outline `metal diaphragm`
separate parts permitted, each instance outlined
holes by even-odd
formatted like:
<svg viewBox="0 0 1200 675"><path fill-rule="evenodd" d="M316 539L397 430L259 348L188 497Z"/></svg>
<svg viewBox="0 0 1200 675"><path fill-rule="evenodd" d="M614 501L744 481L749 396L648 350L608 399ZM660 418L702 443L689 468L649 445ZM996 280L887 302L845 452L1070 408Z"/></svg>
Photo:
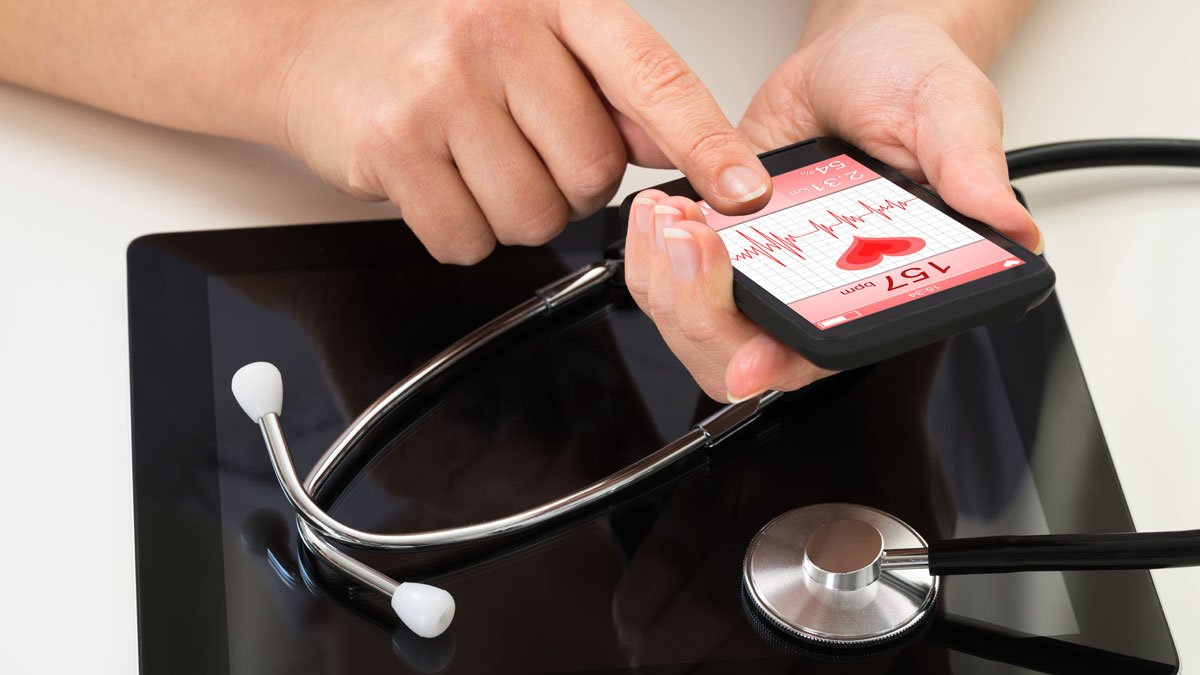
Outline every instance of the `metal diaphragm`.
<svg viewBox="0 0 1200 675"><path fill-rule="evenodd" d="M873 508L852 504L821 504L794 509L778 517L763 527L750 543L743 565L743 585L748 601L767 623L788 635L821 647L871 647L903 636L922 623L932 612L941 582L926 569L882 570L879 564L884 549L926 548L926 542L916 531L895 517Z"/></svg>

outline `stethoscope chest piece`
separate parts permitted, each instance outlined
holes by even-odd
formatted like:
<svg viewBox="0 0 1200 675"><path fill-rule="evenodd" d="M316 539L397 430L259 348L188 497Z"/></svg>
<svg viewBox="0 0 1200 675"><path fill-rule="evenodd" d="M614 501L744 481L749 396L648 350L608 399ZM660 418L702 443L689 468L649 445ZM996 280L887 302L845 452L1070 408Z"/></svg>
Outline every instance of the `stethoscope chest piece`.
<svg viewBox="0 0 1200 675"><path fill-rule="evenodd" d="M924 569L888 569L883 566L884 550L926 548L925 540L905 523L877 509L851 504L819 504L796 509L779 516L763 527L750 543L743 566L743 588L752 609L771 626L792 637L823 647L864 647L889 641L911 632L931 614L939 589L939 579Z"/></svg>

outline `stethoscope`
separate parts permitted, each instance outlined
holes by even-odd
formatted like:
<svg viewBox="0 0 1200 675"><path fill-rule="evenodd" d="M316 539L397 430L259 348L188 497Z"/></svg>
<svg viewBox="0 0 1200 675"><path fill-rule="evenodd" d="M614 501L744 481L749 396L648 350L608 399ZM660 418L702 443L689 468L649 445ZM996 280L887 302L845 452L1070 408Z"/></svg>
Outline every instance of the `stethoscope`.
<svg viewBox="0 0 1200 675"><path fill-rule="evenodd" d="M742 570L744 597L757 616L783 634L815 647L862 647L888 643L908 634L928 620L938 597L941 575L1047 570L1140 569L1200 565L1200 530L1175 532L997 537L926 542L916 530L882 511L851 504L824 504L801 507L771 520L750 542ZM447 591L424 583L398 582L338 547L409 552L467 543L485 543L561 522L718 443L750 423L782 393L773 391L720 409L680 437L625 468L551 502L493 520L437 530L406 533L373 533L350 527L330 515L312 499L351 456L362 452L372 431L431 382L456 369L471 356L530 322L591 298L597 290L621 279L624 251L617 246L602 259L536 291L534 296L454 343L396 384L355 419L300 481L280 422L283 378L276 367L266 362L249 363L234 374L231 389L245 413L260 426L276 476L295 513L300 540L318 557L358 583L387 595L399 620L420 637L440 636L454 619L455 601ZM1008 153L1012 177L1087 166L1142 164L1200 166L1200 142L1169 140L1112 140L1051 144Z"/></svg>
<svg viewBox="0 0 1200 675"><path fill-rule="evenodd" d="M890 514L858 504L818 504L789 511L771 521L751 540L743 565L743 590L756 615L784 634L818 647L872 647L901 638L926 622L934 609L942 577L950 575L1040 571L1149 569L1200 565L1200 530L1148 533L1038 535L965 538L928 543L916 530Z"/></svg>
<svg viewBox="0 0 1200 675"><path fill-rule="evenodd" d="M400 583L337 548L335 543L363 549L407 551L494 540L560 521L614 495L715 444L757 417L760 411L783 394L772 391L749 400L726 406L680 437L625 468L587 486L545 504L493 520L451 528L410 533L382 534L357 530L333 518L311 498L386 417L428 385L487 346L525 324L585 299L615 279L622 269L621 249L615 248L610 256L538 290L533 298L509 310L441 352L391 388L360 415L323 454L302 484L295 467L280 421L282 405L282 377L275 365L260 361L241 367L232 378L232 390L242 408L261 428L277 478L296 514L300 537L315 554L356 581L389 596L396 614L415 634L434 638L448 628L456 608L452 596L440 588L413 582Z"/></svg>

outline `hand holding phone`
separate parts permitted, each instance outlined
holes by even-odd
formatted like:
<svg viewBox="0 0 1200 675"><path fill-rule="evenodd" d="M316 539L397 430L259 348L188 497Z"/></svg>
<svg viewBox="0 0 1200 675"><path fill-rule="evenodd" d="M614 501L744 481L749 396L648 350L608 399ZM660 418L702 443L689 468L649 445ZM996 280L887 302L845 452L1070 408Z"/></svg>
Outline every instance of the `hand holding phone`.
<svg viewBox="0 0 1200 675"><path fill-rule="evenodd" d="M748 394L739 378L774 388L762 362L789 372L815 374L800 367L797 353L820 368L847 369L884 359L990 321L1015 320L1047 296L1054 284L1054 273L1043 260L987 226L954 212L939 197L853 147L835 139L815 139L761 156L774 180L774 193L767 207L749 216L729 217L710 211L683 179L627 199L622 209L633 218L626 246L630 289L663 330L668 342L710 394L723 399ZM690 280L692 297L667 297L653 279L638 278L640 266L664 255L677 278L688 266L703 267L709 278ZM650 237L638 224L646 219L647 207L655 219ZM714 383L714 369L728 362L722 381Z"/></svg>

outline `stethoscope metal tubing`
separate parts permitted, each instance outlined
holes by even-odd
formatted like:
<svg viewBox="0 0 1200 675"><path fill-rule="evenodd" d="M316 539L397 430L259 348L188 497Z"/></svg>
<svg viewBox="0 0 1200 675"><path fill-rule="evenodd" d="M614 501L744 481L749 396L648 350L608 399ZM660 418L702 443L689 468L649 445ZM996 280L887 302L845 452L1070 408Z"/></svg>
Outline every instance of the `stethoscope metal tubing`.
<svg viewBox="0 0 1200 675"><path fill-rule="evenodd" d="M382 534L349 527L328 514L313 499L370 432L386 416L412 397L417 390L463 361L466 357L530 320L568 304L607 283L622 269L621 261L603 259L536 291L536 295L464 337L396 384L362 413L320 458L302 483L296 471L278 415L270 412L258 419L274 470L287 499L296 510L300 536L310 550L363 585L391 595L399 583L337 548L333 542L364 549L409 550L487 541L551 523L589 507L689 457L698 450L712 446L757 417L759 411L782 395L778 392L768 392L753 399L726 406L677 439L619 471L556 500L508 516L484 522L424 532Z"/></svg>
<svg viewBox="0 0 1200 675"><path fill-rule="evenodd" d="M343 525L314 503L300 482L290 459L277 415L265 415L261 423L271 459L286 497L296 511L298 532L304 544L324 561L361 584L389 596L396 592L399 582L337 548L330 540L357 547L408 550L495 539L563 519L621 491L692 455L697 450L712 446L754 419L762 408L783 395L779 392L768 392L758 398L727 406L704 420L683 436L622 470L555 501L503 518L461 527L417 533L384 535L362 531Z"/></svg>
<svg viewBox="0 0 1200 675"><path fill-rule="evenodd" d="M262 416L260 423L273 465L285 495L300 517L320 535L341 543L359 548L397 550L437 547L494 539L539 526L574 513L610 496L686 458L696 451L713 445L756 417L760 409L780 396L779 392L769 392L757 398L726 406L677 439L615 473L553 501L504 517L479 523L423 532L385 534L363 531L344 524L332 517L313 501L296 473L278 417L272 413Z"/></svg>
<svg viewBox="0 0 1200 675"><path fill-rule="evenodd" d="M375 425L408 399L424 384L435 379L476 351L506 335L515 328L537 317L548 313L604 285L622 270L622 261L605 259L591 264L538 290L533 297L483 325L435 356L395 385L358 416L318 460L304 482L307 494L318 494L327 480Z"/></svg>
<svg viewBox="0 0 1200 675"><path fill-rule="evenodd" d="M390 597L394 594L399 585L397 581L340 550L318 534L308 522L298 515L297 520L297 528L302 541L308 548L324 561L361 584Z"/></svg>

